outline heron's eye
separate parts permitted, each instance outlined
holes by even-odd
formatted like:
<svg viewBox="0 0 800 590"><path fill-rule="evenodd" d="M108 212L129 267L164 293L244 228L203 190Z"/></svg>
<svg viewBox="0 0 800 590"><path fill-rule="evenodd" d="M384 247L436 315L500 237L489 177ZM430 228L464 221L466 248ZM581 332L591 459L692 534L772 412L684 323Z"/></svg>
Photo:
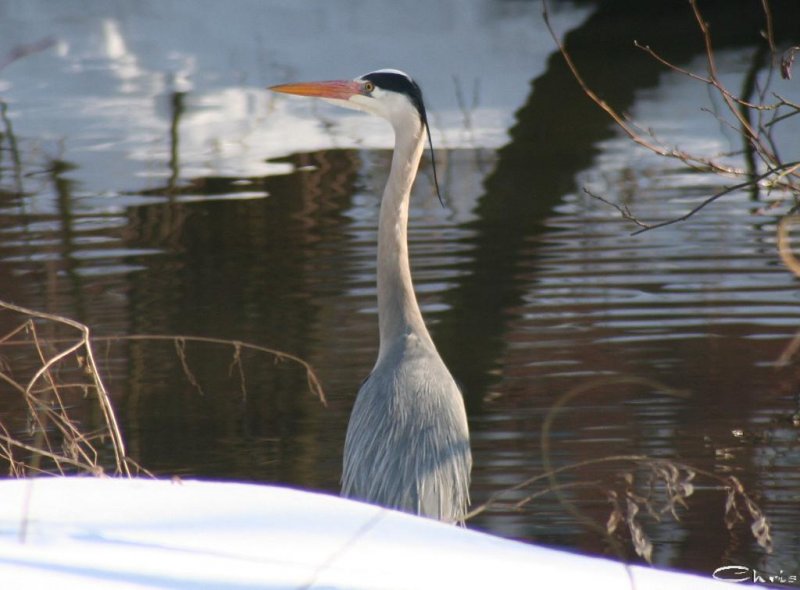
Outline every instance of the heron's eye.
<svg viewBox="0 0 800 590"><path fill-rule="evenodd" d="M369 94L373 92L375 88L375 84L370 81L366 81L363 86L364 91Z"/></svg>

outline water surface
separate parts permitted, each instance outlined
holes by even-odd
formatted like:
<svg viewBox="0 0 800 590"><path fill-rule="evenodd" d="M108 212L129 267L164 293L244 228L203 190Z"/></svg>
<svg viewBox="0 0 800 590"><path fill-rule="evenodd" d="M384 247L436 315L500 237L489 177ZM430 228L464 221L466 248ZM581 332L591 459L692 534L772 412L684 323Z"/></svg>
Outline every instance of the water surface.
<svg viewBox="0 0 800 590"><path fill-rule="evenodd" d="M259 352L188 341L180 355L173 341L98 341L99 359L132 457L156 474L277 483L336 493L348 411L376 356L375 241L380 192L390 163L391 133L386 125L364 116L266 94L264 85L291 80L351 76L382 66L401 66L420 78L429 100L445 205L439 205L425 161L411 199L410 250L418 297L440 351L465 392L474 452L473 503L497 502L470 522L476 528L559 547L636 558L624 533L616 546L582 520L587 516L604 527L612 510L608 492L647 494L652 471L627 461L597 461L617 454L671 459L700 473L679 519L641 516L657 564L706 574L728 563L800 573L800 543L797 363L775 364L800 327L798 280L783 267L776 253L776 227L781 209L758 214L769 194L734 193L687 222L636 236L615 209L588 196L584 186L656 223L679 215L720 188L724 180L688 170L636 148L580 92L552 47L535 4L475 2L462 12L447 2L426 21L343 3L291 8L255 2L222 13L209 2L188 13L181 2L97 4L14 3L5 9L3 50L50 35L57 43L0 71L0 97L5 103L0 170L0 274L3 299L81 320L98 336L166 334L242 340L294 354L312 364L328 396L325 407L310 393L303 368ZM708 90L657 66L630 46L632 37L661 43L685 67L703 67L698 45L675 43L670 31L692 33L690 16L677 10L657 26L630 6L622 21L613 4L557 5L554 20L604 96L685 149L734 152L738 137L706 111ZM728 531L721 478L734 474L771 522L774 551L768 556L743 522ZM735 26L721 20L719 67L731 87L737 87L758 51L746 18ZM559 476L560 494L544 493L519 507L515 504L553 484L547 481L497 494L543 472L548 461L554 467L585 463ZM798 151L797 135L792 127L778 138L784 149ZM540 436L549 423L549 455L543 459ZM389 39L377 33L389 21L398 32ZM798 99L796 88L784 83L779 90ZM656 485L653 506L665 500Z"/></svg>

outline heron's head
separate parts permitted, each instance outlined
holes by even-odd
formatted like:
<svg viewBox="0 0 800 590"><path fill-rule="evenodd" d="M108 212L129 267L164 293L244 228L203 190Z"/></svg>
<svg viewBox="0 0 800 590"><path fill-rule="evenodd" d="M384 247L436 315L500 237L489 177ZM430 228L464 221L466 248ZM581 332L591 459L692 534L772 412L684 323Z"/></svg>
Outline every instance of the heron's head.
<svg viewBox="0 0 800 590"><path fill-rule="evenodd" d="M401 71L392 69L381 69L350 80L340 80L284 84L270 87L273 91L297 95L321 98L337 105L374 114L389 121L397 134L413 129L415 133L423 131L427 133L429 145L433 153L433 145L420 87L410 76ZM434 156L431 160L437 196L444 207L439 187Z"/></svg>
<svg viewBox="0 0 800 590"><path fill-rule="evenodd" d="M295 83L273 86L269 89L278 92L320 98L337 105L374 114L387 120L395 127L406 125L411 121L416 122L427 129L427 118L420 88L412 78L403 72L391 69L381 69L350 80L339 80L316 82Z"/></svg>

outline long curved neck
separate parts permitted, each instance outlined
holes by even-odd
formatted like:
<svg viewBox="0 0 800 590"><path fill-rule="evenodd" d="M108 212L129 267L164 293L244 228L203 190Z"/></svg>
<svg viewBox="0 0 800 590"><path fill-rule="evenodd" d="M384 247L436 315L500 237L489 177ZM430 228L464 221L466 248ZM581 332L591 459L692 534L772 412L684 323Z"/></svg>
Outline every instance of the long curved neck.
<svg viewBox="0 0 800 590"><path fill-rule="evenodd" d="M431 341L423 320L413 288L408 255L407 227L410 192L416 175L424 145L425 135L421 124L411 128L399 126L395 130L395 144L390 173L381 203L378 236L377 282L380 337L379 361L394 343L410 334Z"/></svg>

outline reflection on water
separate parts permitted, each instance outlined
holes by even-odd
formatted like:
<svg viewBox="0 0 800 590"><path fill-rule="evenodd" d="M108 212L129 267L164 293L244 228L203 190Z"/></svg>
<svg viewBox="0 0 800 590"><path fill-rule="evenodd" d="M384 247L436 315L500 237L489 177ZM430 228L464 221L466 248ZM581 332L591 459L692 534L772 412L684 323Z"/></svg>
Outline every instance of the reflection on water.
<svg viewBox="0 0 800 590"><path fill-rule="evenodd" d="M598 185L609 200L630 202L642 219L670 219L717 189L718 179L686 174L669 163L643 156L615 133L604 115L582 99L559 59L553 56L535 78L501 149L468 145L439 150L446 207L440 207L424 164L410 207L410 253L420 303L444 358L465 391L473 436L475 504L544 470L539 438L549 410L575 388L587 388L552 419L549 460L554 467L631 453L673 459L714 474L735 475L771 519L776 552L766 557L743 524L728 532L724 522L725 494L713 479L698 477L680 521L642 518L658 563L707 573L726 562L783 571L800 570L799 463L797 365L776 368L775 362L800 327L797 280L781 266L775 250L775 217L754 215L750 194L736 194L687 223L633 237L616 212L580 191L584 184ZM0 277L3 298L46 311L64 313L91 326L96 335L183 334L250 341L298 355L314 365L330 401L325 408L309 393L303 368L253 351L188 342L180 355L173 342L141 340L98 342L98 355L119 412L131 455L158 474L276 482L336 492L349 408L376 355L375 242L380 191L390 161L389 151L354 146L297 153L269 163L267 169L292 171L282 175L191 174L203 164L181 148L182 117L202 99L183 89L160 99L167 113L156 161L161 168L140 191L140 177L104 175L110 194L91 190L97 170L86 180L67 149L56 158L30 148L36 137L15 137L5 126L0 165ZM472 521L474 526L505 535L592 552L611 552L605 541L548 493L514 510L511 505L543 486L511 492ZM625 63L621 47L609 47L598 82L619 107L646 113L665 109L661 89L690 82L658 77L638 55ZM561 497L604 526L611 511L607 489L624 490L627 476L641 486L647 477L626 462L604 462L563 473ZM591 40L608 33L613 19L600 10L566 38L578 55L592 56ZM123 133L114 150L145 153L152 138ZM725 39L735 50L728 63L733 76L750 51L742 40ZM699 142L708 138L691 121L680 129ZM84 134L77 134L84 146L103 151ZM681 46L675 59L691 60L690 50ZM651 38L669 31L662 32L640 25ZM22 146L12 158L11 137Z"/></svg>

